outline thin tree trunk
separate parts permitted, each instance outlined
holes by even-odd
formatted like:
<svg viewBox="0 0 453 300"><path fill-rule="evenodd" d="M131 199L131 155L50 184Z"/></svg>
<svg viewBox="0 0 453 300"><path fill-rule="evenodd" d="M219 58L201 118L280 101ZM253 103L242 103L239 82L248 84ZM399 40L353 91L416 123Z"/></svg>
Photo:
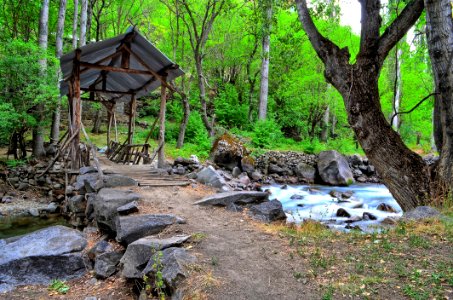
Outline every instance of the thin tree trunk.
<svg viewBox="0 0 453 300"><path fill-rule="evenodd" d="M37 124L33 130L33 156L36 158L41 158L45 157L46 153L44 147L44 135L43 133L44 129L43 125L44 117L44 103L40 103L36 105L36 115ZM39 46L43 51L43 55L46 55L48 40L48 28L49 6L49 0L43 0L40 14L39 33ZM44 56L39 62L41 69L42 76L45 76L46 69L47 65L47 61Z"/></svg>
<svg viewBox="0 0 453 300"><path fill-rule="evenodd" d="M158 168L164 168L165 166L165 154L164 150L165 142L165 130L166 108L166 88L162 83L161 88L161 104L160 102L159 124L158 149Z"/></svg>
<svg viewBox="0 0 453 300"><path fill-rule="evenodd" d="M401 72L401 62L402 50L397 47L395 53L395 73L394 90L393 107L392 109L394 117L393 116L393 121L392 125L394 129L398 132L400 127L400 118L398 114L400 106L401 100L402 81Z"/></svg>
<svg viewBox="0 0 453 300"><path fill-rule="evenodd" d="M82 46L86 45L86 39L87 21L88 1L89 0L81 0L81 5L80 24L80 46Z"/></svg>
<svg viewBox="0 0 453 300"><path fill-rule="evenodd" d="M78 26L78 0L74 0L74 5L73 22L72 41L72 48L75 49L77 48L78 42L78 36L77 32Z"/></svg>
<svg viewBox="0 0 453 300"><path fill-rule="evenodd" d="M338 122L337 118L336 118L335 114L332 113L331 124L330 136L334 139L336 136L336 126Z"/></svg>
<svg viewBox="0 0 453 300"><path fill-rule="evenodd" d="M64 27L66 8L67 4L67 0L60 0L60 3L57 23L56 46L56 56L59 60L63 53L63 45ZM51 134L50 139L53 144L57 143L59 139L60 132L59 128L60 126L61 112L60 114L61 106L61 96L59 96L57 101L57 105L52 117ZM59 78L61 77L60 70L58 70L59 74Z"/></svg>
<svg viewBox="0 0 453 300"><path fill-rule="evenodd" d="M259 116L258 116L260 120L265 120L267 115L268 95L269 66L270 62L270 36L272 16L272 5L271 0L267 0L266 3L265 14L265 18L263 28L262 54L261 79L260 87L259 110Z"/></svg>
<svg viewBox="0 0 453 300"><path fill-rule="evenodd" d="M93 10L93 6L96 0L88 0L87 15L86 35L86 41L89 43L91 39L91 30L92 24Z"/></svg>
<svg viewBox="0 0 453 300"><path fill-rule="evenodd" d="M92 133L99 134L102 121L102 108L99 108L96 112L95 118L94 120L93 127L91 131Z"/></svg>
<svg viewBox="0 0 453 300"><path fill-rule="evenodd" d="M430 55L437 95L435 99L435 118L440 117L442 140L437 140L435 145L439 145L440 159L437 171L438 176L437 180L440 186L437 187L438 193L444 196L453 191L453 61L453 25L451 4L450 0L425 0L426 16L427 23L426 30ZM439 127L435 126L435 130L439 131Z"/></svg>
<svg viewBox="0 0 453 300"><path fill-rule="evenodd" d="M214 136L213 127L209 119L207 113L206 91L206 90L202 66L202 59L200 54L196 54L195 56L195 60L198 82L198 83L200 94L199 96L201 105L201 109L202 119L205 126L210 136Z"/></svg>
<svg viewBox="0 0 453 300"><path fill-rule="evenodd" d="M190 109L189 100L187 95L184 95L182 99L183 109L183 118L180 125L178 138L176 148L180 149L181 148L183 147L185 137L185 133L187 125L189 120L190 114Z"/></svg>
<svg viewBox="0 0 453 300"><path fill-rule="evenodd" d="M322 126L321 137L321 141L323 142L327 142L328 138L329 126L330 108L330 107L328 104L324 113Z"/></svg>

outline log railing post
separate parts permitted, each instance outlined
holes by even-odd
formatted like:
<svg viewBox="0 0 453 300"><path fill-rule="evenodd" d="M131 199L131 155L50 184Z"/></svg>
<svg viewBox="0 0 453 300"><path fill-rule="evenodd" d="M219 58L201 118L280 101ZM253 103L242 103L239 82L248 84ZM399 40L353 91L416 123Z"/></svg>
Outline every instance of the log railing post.
<svg viewBox="0 0 453 300"><path fill-rule="evenodd" d="M80 65L81 51L80 49L76 49L73 63L72 78L71 82L72 86L72 96L70 100L71 104L71 124L70 124L72 133L76 135L75 136L72 142L71 151L71 167L73 170L77 170L80 168L81 156L79 144L80 144L81 113L81 100L80 77Z"/></svg>

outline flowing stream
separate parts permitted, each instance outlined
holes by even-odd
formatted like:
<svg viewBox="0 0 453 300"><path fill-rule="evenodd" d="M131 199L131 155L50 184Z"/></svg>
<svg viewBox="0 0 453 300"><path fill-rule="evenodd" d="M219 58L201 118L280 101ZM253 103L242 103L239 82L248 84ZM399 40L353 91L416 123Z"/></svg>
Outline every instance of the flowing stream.
<svg viewBox="0 0 453 300"><path fill-rule="evenodd" d="M287 186L275 185L263 187L263 190L269 190L271 193L270 199L277 199L282 203L283 208L287 215L287 221L292 222L299 223L306 219L311 219L316 220L340 230L348 230L352 228L359 228L364 231L372 231L386 218L396 218L402 216L402 210L385 186L380 184L355 184L345 187L339 187L316 185L289 185ZM385 204L390 207L393 208L394 212L383 211L376 208L381 204ZM347 212L346 217L344 212Z"/></svg>

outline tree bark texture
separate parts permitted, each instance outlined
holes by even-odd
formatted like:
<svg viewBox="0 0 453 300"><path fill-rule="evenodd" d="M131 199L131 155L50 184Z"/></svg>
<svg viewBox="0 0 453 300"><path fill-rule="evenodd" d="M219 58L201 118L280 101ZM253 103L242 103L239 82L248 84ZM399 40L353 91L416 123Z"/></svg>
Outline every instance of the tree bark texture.
<svg viewBox="0 0 453 300"><path fill-rule="evenodd" d="M49 7L49 0L43 0L41 9L40 13L39 32L39 46L43 52L43 58L39 60L42 75L44 76L46 69L47 65L47 61L45 57L47 49L48 43L48 29ZM36 105L36 111L35 116L37 124L33 129L33 156L36 158L43 158L46 154L44 147L44 135L43 133L44 129L43 125L44 117L44 103L40 103Z"/></svg>
<svg viewBox="0 0 453 300"><path fill-rule="evenodd" d="M67 0L60 0L60 3L57 23L56 46L56 57L59 59L63 54L63 44L64 28L65 16L67 4ZM61 96L59 96L55 110L52 117L51 133L50 137L51 143L55 144L59 141L60 130L59 130L61 119L61 112L60 114L61 106ZM59 69L59 78L61 75Z"/></svg>
<svg viewBox="0 0 453 300"><path fill-rule="evenodd" d="M362 9L362 25L360 47L359 53L354 64L350 64L350 54L347 48L340 49L337 45L321 35L310 16L305 0L296 0L300 20L315 50L325 65L325 77L342 95L348 115L348 121L364 151L401 207L405 211L427 202L430 195L430 178L427 166L419 155L408 149L398 134L394 131L382 112L378 87L378 79L383 63L389 52L419 18L424 8L423 0L413 0L409 2L399 16L380 35L381 18L379 14L381 5L379 0L367 0L361 1Z"/></svg>
<svg viewBox="0 0 453 300"><path fill-rule="evenodd" d="M321 134L321 141L323 142L327 142L328 138L329 127L330 111L330 107L328 104L324 112L322 127Z"/></svg>
<svg viewBox="0 0 453 300"><path fill-rule="evenodd" d="M263 5L265 5L264 9L265 11L265 18L263 26L262 56L261 75L260 89L259 106L259 112L258 116L259 120L265 120L267 115L268 96L269 76L270 52L270 36L272 17L272 4L271 0L265 0Z"/></svg>
<svg viewBox="0 0 453 300"><path fill-rule="evenodd" d="M213 127L208 117L207 108L206 93L206 89L205 80L203 75L202 60L201 55L195 55L195 60L197 75L197 81L200 93L199 95L201 107L201 116L204 124L210 136L213 136L214 132L213 131Z"/></svg>
<svg viewBox="0 0 453 300"><path fill-rule="evenodd" d="M81 5L80 24L80 45L81 47L85 45L86 45L86 39L87 21L88 1L89 0L81 0Z"/></svg>
<svg viewBox="0 0 453 300"><path fill-rule="evenodd" d="M78 33L77 35L78 29L78 0L74 0L74 4L73 21L72 40L72 48L75 49L77 48L78 42Z"/></svg>
<svg viewBox="0 0 453 300"><path fill-rule="evenodd" d="M435 187L439 193L445 195L450 194L453 190L453 89L453 31L452 8L450 0L425 0L426 16L427 25L426 31L428 42L428 46L433 72L437 95L435 99L435 118L440 118L441 131L442 137L441 142L437 141L438 150L440 153L440 160L438 165L436 181L440 186ZM438 122L438 119L433 122Z"/></svg>

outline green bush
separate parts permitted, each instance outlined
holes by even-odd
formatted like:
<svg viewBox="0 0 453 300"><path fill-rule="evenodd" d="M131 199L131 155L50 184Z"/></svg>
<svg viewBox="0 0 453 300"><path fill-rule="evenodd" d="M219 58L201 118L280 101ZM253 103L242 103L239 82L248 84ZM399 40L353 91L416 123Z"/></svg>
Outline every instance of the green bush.
<svg viewBox="0 0 453 300"><path fill-rule="evenodd" d="M248 112L248 105L244 103L239 103L239 96L237 91L235 87L231 84L227 84L224 90L220 92L219 96L214 100L215 106L215 112L218 123L222 126L229 128L234 127L243 128L248 127L249 123L247 118Z"/></svg>
<svg viewBox="0 0 453 300"><path fill-rule="evenodd" d="M277 143L283 136L279 126L272 118L267 120L260 120L256 122L253 129L252 140L252 144L257 147L263 148L267 148L271 147Z"/></svg>

